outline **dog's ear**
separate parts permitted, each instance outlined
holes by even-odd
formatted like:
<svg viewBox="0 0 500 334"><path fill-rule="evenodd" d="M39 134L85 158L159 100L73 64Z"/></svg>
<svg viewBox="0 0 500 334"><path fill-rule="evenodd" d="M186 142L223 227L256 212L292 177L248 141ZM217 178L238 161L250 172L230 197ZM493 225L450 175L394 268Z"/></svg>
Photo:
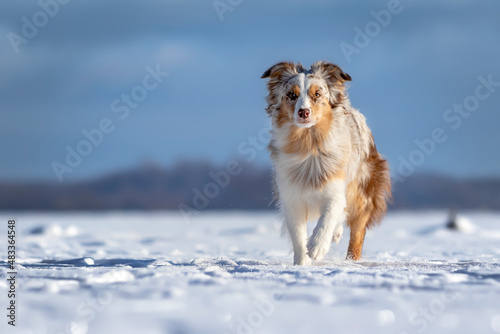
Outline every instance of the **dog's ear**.
<svg viewBox="0 0 500 334"><path fill-rule="evenodd" d="M311 67L311 72L318 76L324 78L327 84L330 93L329 102L332 108L336 107L344 100L345 94L345 87L344 85L346 81L351 81L351 77L346 73L341 70L337 65L324 61L314 63Z"/></svg>
<svg viewBox="0 0 500 334"><path fill-rule="evenodd" d="M268 105L266 109L267 112L270 116L275 111L280 109L281 102L280 100L282 95L284 94L283 86L284 82L298 73L298 68L303 69L302 65L298 64L298 66L291 62L281 62L272 66L266 71L262 74L261 78L265 79L268 78L267 86L269 93L266 99Z"/></svg>
<svg viewBox="0 0 500 334"><path fill-rule="evenodd" d="M297 68L295 64L290 62L281 62L272 66L266 71L265 71L261 77L261 78L265 79L266 78L274 78L279 80L282 77L286 74L293 75L298 73ZM298 64L301 66L303 65Z"/></svg>
<svg viewBox="0 0 500 334"><path fill-rule="evenodd" d="M321 75L326 79L328 83L334 85L339 83L343 84L347 81L352 81L350 75L344 72L335 64L324 61L314 63L311 67L311 72Z"/></svg>

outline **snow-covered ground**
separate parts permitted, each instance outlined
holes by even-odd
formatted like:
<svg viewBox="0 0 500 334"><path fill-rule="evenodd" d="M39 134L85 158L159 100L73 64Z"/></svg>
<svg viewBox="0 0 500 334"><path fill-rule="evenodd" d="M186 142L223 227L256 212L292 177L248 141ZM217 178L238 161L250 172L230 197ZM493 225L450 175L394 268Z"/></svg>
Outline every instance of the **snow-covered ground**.
<svg viewBox="0 0 500 334"><path fill-rule="evenodd" d="M470 221L461 232L444 229L447 212L391 212L381 226L369 232L366 237L363 262L344 261L348 239L347 230L339 246L334 245L325 260L308 267L293 266L289 242L280 237L280 225L277 214L244 212L220 213L206 212L186 223L177 212L149 213L26 213L0 214L0 285L1 333L142 333L167 333L178 334L201 333L305 333L500 333L500 213L473 212L463 214ZM17 319L15 329L7 324L7 219L17 219Z"/></svg>

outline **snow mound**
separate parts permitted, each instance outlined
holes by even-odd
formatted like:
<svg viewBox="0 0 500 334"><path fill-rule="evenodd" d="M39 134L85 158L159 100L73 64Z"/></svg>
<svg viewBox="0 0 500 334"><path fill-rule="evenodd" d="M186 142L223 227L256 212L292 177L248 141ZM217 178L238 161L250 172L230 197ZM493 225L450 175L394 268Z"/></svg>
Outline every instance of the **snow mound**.
<svg viewBox="0 0 500 334"><path fill-rule="evenodd" d="M135 278L131 272L127 270L112 270L99 275L92 275L87 278L87 283L91 284L95 283L102 284L110 283L125 282L133 281Z"/></svg>
<svg viewBox="0 0 500 334"><path fill-rule="evenodd" d="M457 218L452 221L447 223L447 228L453 230L463 233L471 234L477 231L477 226L476 226L467 218L462 216L458 216Z"/></svg>
<svg viewBox="0 0 500 334"><path fill-rule="evenodd" d="M33 236L56 237L73 237L78 235L79 231L77 227L73 225L68 226L64 227L59 224L55 224L42 225L36 226L30 229L26 234Z"/></svg>

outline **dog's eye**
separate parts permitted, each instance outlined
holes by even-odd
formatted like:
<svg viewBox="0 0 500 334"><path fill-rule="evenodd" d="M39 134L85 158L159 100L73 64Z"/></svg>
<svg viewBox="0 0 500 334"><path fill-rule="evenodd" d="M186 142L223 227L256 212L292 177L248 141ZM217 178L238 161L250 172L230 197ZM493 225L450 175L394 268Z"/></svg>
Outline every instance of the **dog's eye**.
<svg viewBox="0 0 500 334"><path fill-rule="evenodd" d="M295 100L297 97L298 96L294 93L293 92L289 92L287 95L287 97L291 99L291 100Z"/></svg>
<svg viewBox="0 0 500 334"><path fill-rule="evenodd" d="M321 95L318 91L317 93L316 91L315 96L317 98L321 97Z"/></svg>

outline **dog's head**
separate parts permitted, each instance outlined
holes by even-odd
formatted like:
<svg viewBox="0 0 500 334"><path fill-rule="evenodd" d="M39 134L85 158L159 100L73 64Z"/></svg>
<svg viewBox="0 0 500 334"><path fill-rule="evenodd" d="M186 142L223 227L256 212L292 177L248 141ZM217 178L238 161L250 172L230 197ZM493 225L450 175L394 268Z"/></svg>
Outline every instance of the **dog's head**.
<svg viewBox="0 0 500 334"><path fill-rule="evenodd" d="M350 76L342 71L337 65L323 61L313 63L310 70L305 69L300 63L296 64L289 62L281 62L268 69L262 76L262 78L269 78L268 86L269 94L267 98L268 106L266 110L271 115L277 119L279 125L285 122L291 122L299 127L310 127L315 125L327 113L331 113L331 109L336 107L344 98L344 94L345 88L344 83L351 80Z"/></svg>

